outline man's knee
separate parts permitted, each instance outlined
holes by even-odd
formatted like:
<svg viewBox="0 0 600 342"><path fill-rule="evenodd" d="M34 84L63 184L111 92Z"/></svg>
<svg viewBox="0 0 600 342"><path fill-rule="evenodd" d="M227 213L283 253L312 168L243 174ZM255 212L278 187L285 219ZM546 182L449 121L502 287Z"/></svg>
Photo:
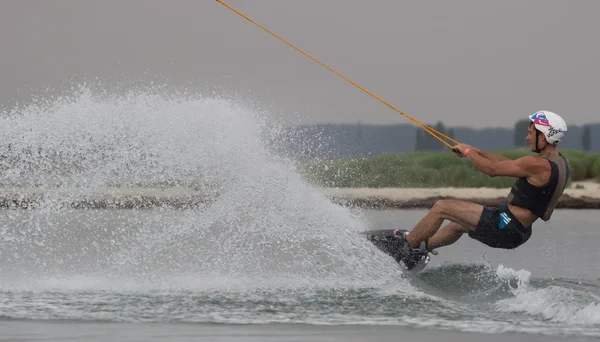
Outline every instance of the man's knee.
<svg viewBox="0 0 600 342"><path fill-rule="evenodd" d="M452 210L453 209L451 209L455 201L451 200L437 200L434 204L431 210L437 214L442 215L442 216L446 214Z"/></svg>

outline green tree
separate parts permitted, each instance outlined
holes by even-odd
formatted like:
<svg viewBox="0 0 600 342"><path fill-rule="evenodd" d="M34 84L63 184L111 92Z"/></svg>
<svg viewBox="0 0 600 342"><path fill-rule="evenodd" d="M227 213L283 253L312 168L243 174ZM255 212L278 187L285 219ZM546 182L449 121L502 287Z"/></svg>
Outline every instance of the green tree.
<svg viewBox="0 0 600 342"><path fill-rule="evenodd" d="M530 120L526 119L522 119L515 123L514 130L514 143L515 147L522 147L526 145L526 140L525 140L528 133L528 129L530 121Z"/></svg>
<svg viewBox="0 0 600 342"><path fill-rule="evenodd" d="M422 127L417 128L415 149L419 151L438 151L446 147L441 142L423 129ZM447 128L440 120L434 125L427 125L448 136L453 138L454 132L453 128Z"/></svg>
<svg viewBox="0 0 600 342"><path fill-rule="evenodd" d="M583 129L582 138L582 146L585 151L589 151L591 148L591 136L590 129L589 125L584 125Z"/></svg>
<svg viewBox="0 0 600 342"><path fill-rule="evenodd" d="M420 151L418 150L423 150L424 145L423 147L424 141L423 134L425 133L422 128L417 128L415 150Z"/></svg>

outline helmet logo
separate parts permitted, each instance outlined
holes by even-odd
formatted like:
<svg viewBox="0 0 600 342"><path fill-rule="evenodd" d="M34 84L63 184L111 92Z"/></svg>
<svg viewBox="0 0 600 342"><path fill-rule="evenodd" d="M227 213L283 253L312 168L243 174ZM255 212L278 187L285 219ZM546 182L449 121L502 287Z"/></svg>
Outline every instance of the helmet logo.
<svg viewBox="0 0 600 342"><path fill-rule="evenodd" d="M557 134L563 132L562 129L558 128L550 127L546 135L549 137L552 137Z"/></svg>
<svg viewBox="0 0 600 342"><path fill-rule="evenodd" d="M546 116L543 112L537 112L539 113L535 113L532 117L534 124L542 125L543 126L552 127L549 122Z"/></svg>

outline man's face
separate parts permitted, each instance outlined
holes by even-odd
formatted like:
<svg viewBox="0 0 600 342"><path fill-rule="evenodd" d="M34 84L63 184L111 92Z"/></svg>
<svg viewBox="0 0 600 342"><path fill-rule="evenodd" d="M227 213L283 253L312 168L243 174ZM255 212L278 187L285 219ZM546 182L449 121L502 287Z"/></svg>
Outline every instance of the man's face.
<svg viewBox="0 0 600 342"><path fill-rule="evenodd" d="M543 142L544 136L543 134L539 134L539 136L536 136L536 130L534 125L529 125L528 130L528 134L526 138L526 139L530 145L530 148L532 152L536 152L536 138L539 139L537 146L541 149L544 147Z"/></svg>

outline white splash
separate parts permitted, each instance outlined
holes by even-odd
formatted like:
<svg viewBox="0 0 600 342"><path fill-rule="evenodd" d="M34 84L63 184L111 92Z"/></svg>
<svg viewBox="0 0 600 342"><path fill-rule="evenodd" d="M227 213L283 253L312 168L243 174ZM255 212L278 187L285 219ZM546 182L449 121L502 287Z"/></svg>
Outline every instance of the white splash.
<svg viewBox="0 0 600 342"><path fill-rule="evenodd" d="M268 144L277 144L277 127L267 124L268 113L258 111L240 101L212 96L142 92L129 92L123 95L96 94L85 87L70 95L17 109L0 119L1 152L5 157L0 160L0 183L19 189L31 186L45 192L43 208L29 212L4 213L0 225L0 272L28 278L89 276L124 277L161 283L174 277L210 275L232 280L238 277L285 279L308 279L313 282L332 280L368 285L376 279L387 281L398 278L399 269L392 261L382 266L381 257L356 232L364 229L364 223L347 209L333 204L316 188L304 181L293 161L271 151ZM162 187L205 189L215 195L214 201L202 209L182 211L76 211L59 205L95 194L109 186L128 187L164 186Z"/></svg>
<svg viewBox="0 0 600 342"><path fill-rule="evenodd" d="M511 288L514 297L501 300L496 303L497 310L505 312L519 312L542 317L543 319L558 323L576 324L587 325L600 324L600 298L589 292L584 292L569 288L558 286L549 286L542 288L533 288L529 286L531 272L524 270L516 271L499 265L497 273L500 278L510 282L510 280L516 278L517 282L516 286Z"/></svg>

